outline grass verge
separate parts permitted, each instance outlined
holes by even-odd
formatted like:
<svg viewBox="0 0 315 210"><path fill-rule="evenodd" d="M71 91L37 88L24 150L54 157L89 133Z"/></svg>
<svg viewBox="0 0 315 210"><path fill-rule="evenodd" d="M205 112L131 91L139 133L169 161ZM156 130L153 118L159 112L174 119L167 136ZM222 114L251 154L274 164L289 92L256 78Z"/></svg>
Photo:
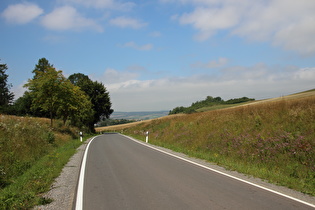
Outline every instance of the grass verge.
<svg viewBox="0 0 315 210"><path fill-rule="evenodd" d="M51 202L52 201L41 196L41 194L49 190L51 185L56 177L58 177L61 171L64 166L68 161L70 157L74 155L77 147L81 145L81 141L71 141L59 148L56 148L50 153L39 159L33 166L20 176L11 184L5 188L0 191L0 209L28 209L36 205L43 205Z"/></svg>
<svg viewBox="0 0 315 210"><path fill-rule="evenodd" d="M79 140L78 133L78 129L70 126L64 126L61 122L57 122L55 127L50 128L49 123L49 119L25 117L19 117L4 115L0 115L0 205L0 209L29 209L37 205L43 205L51 202L51 200L43 197L43 193L48 191L55 178L58 177L65 164L69 161L69 158L75 154L77 148L82 144ZM87 135L84 140L89 137Z"/></svg>

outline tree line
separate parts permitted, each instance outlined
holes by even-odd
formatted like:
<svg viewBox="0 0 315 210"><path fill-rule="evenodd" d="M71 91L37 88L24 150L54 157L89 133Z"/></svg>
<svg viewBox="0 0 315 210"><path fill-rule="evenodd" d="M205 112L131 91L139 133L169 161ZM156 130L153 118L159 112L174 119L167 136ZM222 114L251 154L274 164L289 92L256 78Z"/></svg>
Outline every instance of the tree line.
<svg viewBox="0 0 315 210"><path fill-rule="evenodd" d="M113 112L111 108L111 103L109 93L106 88L102 83L96 81L92 81L88 76L81 73L76 73L71 75L67 78L63 75L61 70L56 70L52 64L45 58L41 58L35 66L33 72L33 78L28 80L28 82L23 86L28 89L23 96L14 101L13 102L14 95L9 90L12 85L7 83L7 79L8 75L5 72L7 68L6 64L0 64L0 92L1 96L0 105L0 113L11 114L22 116L29 115L27 116L45 117L50 118L52 127L54 119L61 119L65 125L67 123L75 126L88 129L94 133L94 125L101 119L108 119Z"/></svg>
<svg viewBox="0 0 315 210"><path fill-rule="evenodd" d="M255 100L256 99L246 97L230 99L226 101L224 101L221 97L217 97L207 96L205 100L197 101L193 103L192 104L191 106L187 107L180 106L175 108L169 112L169 115L174 114L182 113L186 113L187 114L196 112L197 110L201 108L206 107L223 104L234 104L246 102Z"/></svg>

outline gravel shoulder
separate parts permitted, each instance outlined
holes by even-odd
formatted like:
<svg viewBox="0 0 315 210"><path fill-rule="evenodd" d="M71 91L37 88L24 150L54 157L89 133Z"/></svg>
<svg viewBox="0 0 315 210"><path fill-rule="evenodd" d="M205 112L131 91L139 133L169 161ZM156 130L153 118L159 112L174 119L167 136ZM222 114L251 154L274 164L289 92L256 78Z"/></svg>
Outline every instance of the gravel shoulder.
<svg viewBox="0 0 315 210"><path fill-rule="evenodd" d="M69 210L73 209L76 193L76 189L79 176L80 169L82 160L86 147L88 143L91 139L86 140L77 150L76 154L73 155L63 169L60 175L56 179L52 185L51 190L43 195L43 197L52 199L54 201L49 204L41 206L37 206L33 209L38 210L58 210L62 209L65 210Z"/></svg>
<svg viewBox="0 0 315 210"><path fill-rule="evenodd" d="M33 209L40 210L69 209L74 209L74 205L78 180L79 176L80 168L82 159L87 145L91 139L89 139L77 149L77 153L73 156L70 159L63 169L59 177L55 181L51 187L51 190L44 195L44 197L53 199L53 202L47 205L43 206L38 206ZM189 160L224 173L231 175L236 177L253 183L284 194L298 199L311 204L315 205L315 197L304 194L281 186L277 186L257 178L250 177L246 175L234 171L230 171L223 168L212 163L207 162L203 160L190 157L184 154L175 152L171 150L153 145L150 144L150 146L167 152Z"/></svg>

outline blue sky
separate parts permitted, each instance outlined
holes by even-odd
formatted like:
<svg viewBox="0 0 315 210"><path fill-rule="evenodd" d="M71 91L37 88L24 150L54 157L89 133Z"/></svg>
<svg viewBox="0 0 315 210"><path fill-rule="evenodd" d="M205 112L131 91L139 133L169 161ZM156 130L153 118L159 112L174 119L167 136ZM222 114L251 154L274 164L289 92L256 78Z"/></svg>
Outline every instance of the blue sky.
<svg viewBox="0 0 315 210"><path fill-rule="evenodd" d="M147 111L170 110L177 106L188 106L193 102L204 99L208 96L219 96L225 99L236 98L245 96L258 99L276 97L315 88L315 0L288 1L284 0L154 0L125 1L121 0L53 0L49 1L35 0L2 0L0 4L1 47L0 54L1 62L8 65L9 82L13 85L12 90L18 98L25 91L22 87L32 75L32 71L40 58L44 57L66 76L76 73L84 73L92 79L103 83L109 92L115 111Z"/></svg>

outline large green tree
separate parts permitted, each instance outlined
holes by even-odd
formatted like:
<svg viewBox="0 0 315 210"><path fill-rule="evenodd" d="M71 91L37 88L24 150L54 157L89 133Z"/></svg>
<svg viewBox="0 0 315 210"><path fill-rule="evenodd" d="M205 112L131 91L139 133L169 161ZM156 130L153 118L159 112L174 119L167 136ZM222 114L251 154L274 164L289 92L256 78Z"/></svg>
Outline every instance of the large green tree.
<svg viewBox="0 0 315 210"><path fill-rule="evenodd" d="M106 89L104 85L101 83L96 81L92 81L89 77L83 74L79 73L75 74L70 75L68 79L75 85L81 88L89 97L92 103L92 107L94 111L94 115L89 124L90 129L94 131L94 124L98 122L101 118L109 118L112 113L113 113L113 109L111 109L111 103L109 93Z"/></svg>
<svg viewBox="0 0 315 210"><path fill-rule="evenodd" d="M92 105L90 101L88 96L77 86L73 85L69 80L66 80L63 84L63 90L61 94L62 99L61 104L61 105L57 111L57 115L61 117L63 119L64 123L65 124L68 119L70 119L72 124L80 127L89 122L92 117L94 113L92 109Z"/></svg>
<svg viewBox="0 0 315 210"><path fill-rule="evenodd" d="M91 103L88 98L87 95L63 76L62 71L57 71L55 68L49 67L43 70L45 71L37 70L36 69L34 78L29 80L25 87L27 87L32 100L31 109L40 109L49 113L51 121L51 127L53 124L53 119L57 117L63 119L65 123L67 119L81 119L83 120L89 117L89 114L92 107Z"/></svg>
<svg viewBox="0 0 315 210"><path fill-rule="evenodd" d="M36 109L38 108L44 111L48 111L50 115L51 125L53 124L53 120L61 103L60 96L62 89L61 84L66 80L63 76L61 71L57 71L53 68L48 68L44 71L35 71L36 76L32 79L27 81L29 82L24 86L29 89L32 100L32 104L31 108Z"/></svg>
<svg viewBox="0 0 315 210"><path fill-rule="evenodd" d="M44 110L39 107L32 106L32 95L27 91L26 91L23 96L16 100L14 104L14 108L16 112L16 114L23 115L30 115L38 117L45 117L49 118L50 117L50 113L49 112ZM35 66L35 67L32 72L34 75L33 74L33 79L35 79L39 77L39 73L45 73L49 68L53 68L53 65L45 58L40 58Z"/></svg>
<svg viewBox="0 0 315 210"><path fill-rule="evenodd" d="M7 73L6 75L6 70L8 69L6 64L0 64L0 108L2 109L7 106L11 104L13 100L14 96L14 94L9 91L11 90L9 90L12 86L12 85L7 83L8 77Z"/></svg>

